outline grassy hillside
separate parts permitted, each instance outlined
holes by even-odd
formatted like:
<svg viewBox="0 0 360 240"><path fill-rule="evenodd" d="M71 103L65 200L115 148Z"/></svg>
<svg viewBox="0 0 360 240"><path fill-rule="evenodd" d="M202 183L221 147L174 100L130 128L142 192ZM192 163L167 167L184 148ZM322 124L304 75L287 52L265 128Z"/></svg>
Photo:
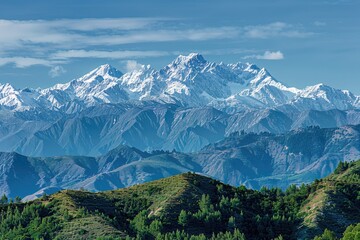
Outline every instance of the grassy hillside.
<svg viewBox="0 0 360 240"><path fill-rule="evenodd" d="M311 236L322 233L325 228L330 229L338 235L340 235L348 225L359 222L360 214L360 160L352 163L341 163L332 175L315 182L312 186L317 189L310 194L308 198L304 203L299 213L303 216L304 220L299 232L299 237Z"/></svg>
<svg viewBox="0 0 360 240"><path fill-rule="evenodd" d="M273 239L277 237L285 239L309 239L329 228L337 234L342 233L349 224L360 223L359 202L359 192L360 161L350 164L341 164L333 175L309 185L291 186L285 191L276 188L272 189L263 188L259 191L249 190L242 186L235 188L207 177L191 173L187 173L123 189L96 193L84 191L64 190L28 203L15 203L5 204L5 198L0 206L0 239L119 239L123 238L158 239Z"/></svg>

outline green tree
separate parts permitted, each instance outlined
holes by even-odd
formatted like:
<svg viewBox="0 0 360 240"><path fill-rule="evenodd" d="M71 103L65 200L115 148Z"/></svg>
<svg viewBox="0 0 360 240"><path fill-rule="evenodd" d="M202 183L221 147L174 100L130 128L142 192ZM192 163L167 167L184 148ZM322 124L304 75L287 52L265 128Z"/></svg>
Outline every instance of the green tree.
<svg viewBox="0 0 360 240"><path fill-rule="evenodd" d="M184 210L181 210L181 211L178 218L178 224L184 227L188 225L189 221L189 217L188 213Z"/></svg>
<svg viewBox="0 0 360 240"><path fill-rule="evenodd" d="M232 231L234 230L236 226L235 217L231 216L228 221L228 229Z"/></svg>
<svg viewBox="0 0 360 240"><path fill-rule="evenodd" d="M8 203L8 199L6 195L4 194L3 194L0 200L0 204L7 204Z"/></svg>
<svg viewBox="0 0 360 240"><path fill-rule="evenodd" d="M209 195L205 194L203 194L201 200L199 201L199 205L200 211L201 211L205 213L206 213L213 210L213 205L212 207L211 201Z"/></svg>
<svg viewBox="0 0 360 240"><path fill-rule="evenodd" d="M130 223L130 224L132 228L137 234L141 239L144 238L148 237L149 233L149 227L148 229L149 224L148 213L145 209L135 216L135 217Z"/></svg>
<svg viewBox="0 0 360 240"><path fill-rule="evenodd" d="M238 230L240 229L235 229L233 235L234 236L233 239L236 240L245 240L245 235Z"/></svg>
<svg viewBox="0 0 360 240"><path fill-rule="evenodd" d="M156 236L160 233L161 233L163 226L161 222L162 221L160 221L156 219L152 221L149 227L149 231L151 235Z"/></svg>
<svg viewBox="0 0 360 240"><path fill-rule="evenodd" d="M358 225L351 225L348 227L347 228L343 234L343 236L342 240L359 240L360 238L360 223L356 224Z"/></svg>
<svg viewBox="0 0 360 240"><path fill-rule="evenodd" d="M45 202L46 201L49 199L49 196L44 192L42 196L42 198Z"/></svg>
<svg viewBox="0 0 360 240"><path fill-rule="evenodd" d="M283 240L285 239L281 236L283 235L280 235L273 240Z"/></svg>
<svg viewBox="0 0 360 240"><path fill-rule="evenodd" d="M322 235L318 236L315 237L314 240L337 240L337 238L334 232L331 231L327 229L325 229Z"/></svg>
<svg viewBox="0 0 360 240"><path fill-rule="evenodd" d="M15 203L20 203L22 199L20 198L22 197L16 196L15 199Z"/></svg>

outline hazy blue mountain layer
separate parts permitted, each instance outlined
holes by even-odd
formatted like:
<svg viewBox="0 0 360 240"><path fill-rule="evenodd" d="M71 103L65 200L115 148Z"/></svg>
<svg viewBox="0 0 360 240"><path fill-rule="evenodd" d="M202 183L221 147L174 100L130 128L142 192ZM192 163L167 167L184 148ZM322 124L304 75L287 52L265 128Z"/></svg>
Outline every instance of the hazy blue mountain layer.
<svg viewBox="0 0 360 240"><path fill-rule="evenodd" d="M339 162L343 160L348 161L360 158L360 125L336 128L322 129L318 127L310 127L281 134L259 133L235 133L221 141L207 146L195 153L181 153L173 151L169 152L164 151L144 152L132 147L120 146L99 157L74 157L70 156L54 157L28 157L15 153L0 153L0 191L11 196L28 196L32 198L40 195L44 192L52 192L62 188L71 189L85 188L94 191L107 190L125 187L189 171L201 173L207 175L236 186L243 184L249 187L257 189L264 185L285 188L291 184L298 184L310 182L317 178L323 177L332 172Z"/></svg>

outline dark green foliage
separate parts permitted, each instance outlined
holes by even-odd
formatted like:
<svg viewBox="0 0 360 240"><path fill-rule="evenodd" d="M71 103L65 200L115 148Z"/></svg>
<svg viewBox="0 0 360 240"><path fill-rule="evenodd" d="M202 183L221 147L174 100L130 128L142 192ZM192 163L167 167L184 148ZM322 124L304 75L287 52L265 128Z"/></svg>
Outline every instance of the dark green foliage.
<svg viewBox="0 0 360 240"><path fill-rule="evenodd" d="M356 165L355 164L355 162L340 162L334 172L335 174L339 174L345 171L352 166Z"/></svg>
<svg viewBox="0 0 360 240"><path fill-rule="evenodd" d="M189 216L188 214L185 210L181 210L180 215L179 213L178 221L179 225L180 225L184 227L186 227L189 223Z"/></svg>
<svg viewBox="0 0 360 240"><path fill-rule="evenodd" d="M360 223L357 224L348 226L344 232L342 238L337 238L335 233L327 229L325 229L323 233L320 235L315 237L314 240L360 240Z"/></svg>
<svg viewBox="0 0 360 240"><path fill-rule="evenodd" d="M327 229L325 229L323 234L320 236L315 237L314 240L337 240L337 238L334 232L331 231Z"/></svg>
<svg viewBox="0 0 360 240"><path fill-rule="evenodd" d="M3 194L0 200L0 204L7 204L8 203L8 199L6 195L4 194Z"/></svg>
<svg viewBox="0 0 360 240"><path fill-rule="evenodd" d="M184 231L180 231L178 230L174 232L163 234L158 235L156 239L157 240L208 240L206 239L213 240L245 240L245 236L237 229L233 230L235 231L230 232L228 231L224 232L220 232L216 234L214 232L211 236L207 236L203 234L195 235L190 235Z"/></svg>
<svg viewBox="0 0 360 240"><path fill-rule="evenodd" d="M22 197L16 196L14 200L15 203L20 203L22 199L20 198Z"/></svg>
<svg viewBox="0 0 360 240"><path fill-rule="evenodd" d="M350 225L345 231L343 235L343 236L342 240L359 240L360 238L360 223L359 223L355 225Z"/></svg>
<svg viewBox="0 0 360 240"><path fill-rule="evenodd" d="M33 202L34 203L17 205L13 204L9 204L8 206L1 208L0 217L0 231L1 235L0 239L14 239L20 236L24 236L23 240L24 239L52 239L55 237L55 233L58 228L58 220L52 215L54 210L50 205L49 207L39 203Z"/></svg>

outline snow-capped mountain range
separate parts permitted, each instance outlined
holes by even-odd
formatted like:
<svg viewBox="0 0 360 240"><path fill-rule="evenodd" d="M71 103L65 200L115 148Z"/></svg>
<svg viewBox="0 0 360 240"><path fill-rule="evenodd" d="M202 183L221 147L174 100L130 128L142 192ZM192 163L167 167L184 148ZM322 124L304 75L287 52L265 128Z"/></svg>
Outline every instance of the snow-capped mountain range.
<svg viewBox="0 0 360 240"><path fill-rule="evenodd" d="M268 71L248 63L225 64L208 62L199 54L191 54L187 56L180 56L167 66L159 70L144 65L138 70L124 74L109 65L102 65L80 78L45 89L27 89L17 90L9 84L0 85L0 152L15 152L29 156L59 156L64 155L99 156L120 145L135 147L143 151L162 150L174 150L184 152L195 152L207 145L221 140L235 132L267 132L279 134L309 126L318 126L322 128L332 128L360 124L360 98L345 90L339 90L320 84L302 89L288 87L275 79Z"/></svg>
<svg viewBox="0 0 360 240"><path fill-rule="evenodd" d="M46 89L27 89L17 90L9 84L0 84L0 106L6 109L14 111L23 111L31 109L47 109L69 113L76 112L87 107L107 103L122 103L132 101L154 101L162 103L172 103L188 107L212 106L218 109L230 111L236 111L248 109L278 108L291 106L298 110L327 110L331 109L348 110L360 107L360 97L346 90L338 90L323 84L319 84L302 89L298 89L294 87L289 87L278 81L265 69L249 63L243 63L229 64L208 62L199 53L193 53L186 56L181 55L164 68L157 70L148 65L143 65L141 69L130 72L124 74L108 64L100 66L82 77L63 84L59 84Z"/></svg>

